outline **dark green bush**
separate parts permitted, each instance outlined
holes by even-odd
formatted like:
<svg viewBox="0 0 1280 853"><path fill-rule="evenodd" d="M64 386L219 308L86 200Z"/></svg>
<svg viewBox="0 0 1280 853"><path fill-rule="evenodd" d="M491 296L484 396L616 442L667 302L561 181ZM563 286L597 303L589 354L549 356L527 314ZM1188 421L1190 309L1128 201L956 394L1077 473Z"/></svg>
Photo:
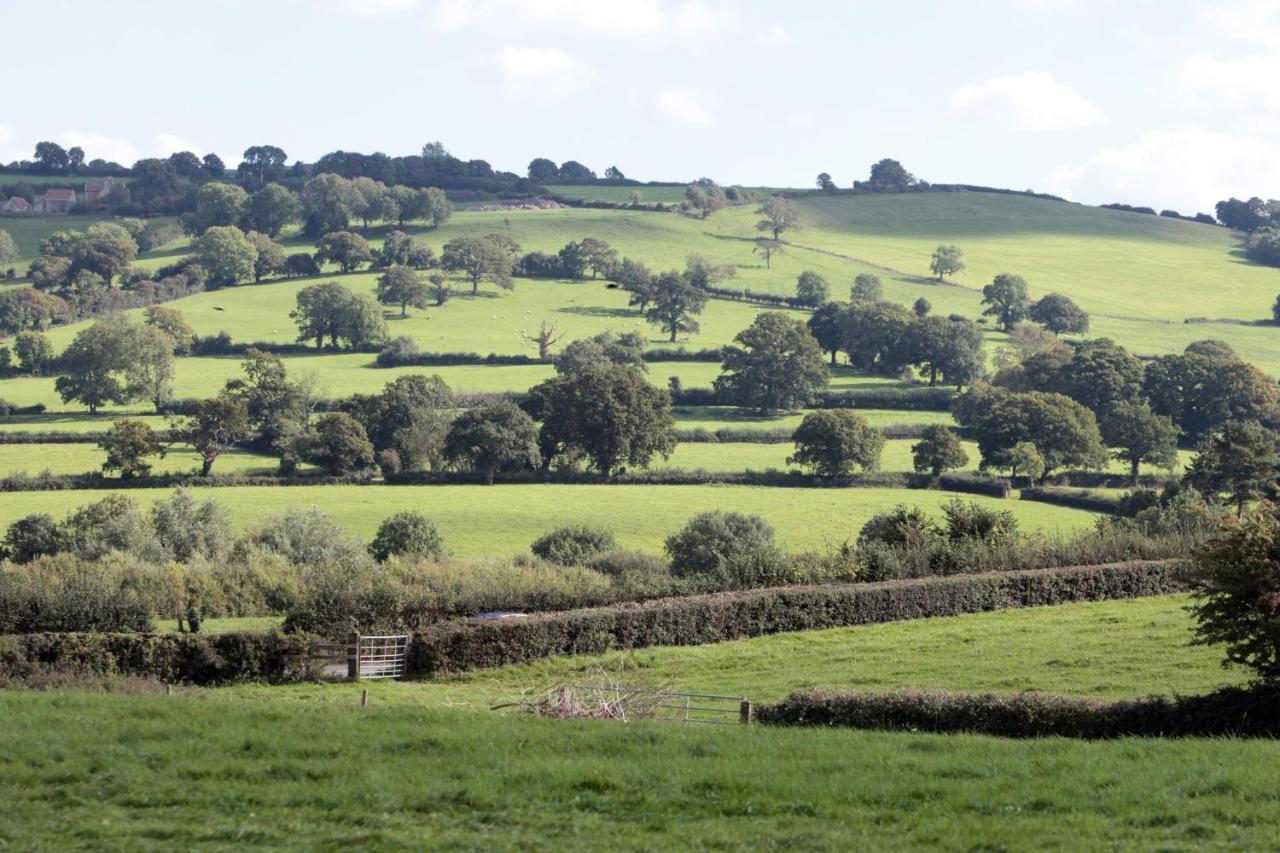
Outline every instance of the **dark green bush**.
<svg viewBox="0 0 1280 853"><path fill-rule="evenodd" d="M615 548L616 542L614 532L608 528L586 525L571 525L552 530L535 540L531 546L532 553L538 557L563 566L586 566L595 555Z"/></svg>
<svg viewBox="0 0 1280 853"><path fill-rule="evenodd" d="M1011 511L990 509L974 502L966 502L959 499L953 499L942 506L947 536L953 540L978 540L984 542L1007 542L1016 539L1018 532L1018 524L1016 518Z"/></svg>
<svg viewBox="0 0 1280 853"><path fill-rule="evenodd" d="M31 514L12 523L7 529L4 540L4 548L5 556L17 563L27 563L39 557L58 553L62 546L62 537L54 518L47 514Z"/></svg>
<svg viewBox="0 0 1280 853"><path fill-rule="evenodd" d="M435 524L423 514L413 511L402 511L383 520L369 549L376 561L383 562L393 555L432 559L438 559L444 555L444 542Z"/></svg>
<svg viewBox="0 0 1280 853"><path fill-rule="evenodd" d="M761 550L770 551L774 549L772 528L762 517L734 512L708 511L693 516L683 529L666 540L665 549L671 560L673 572L678 576L719 573L755 556Z"/></svg>
<svg viewBox="0 0 1280 853"><path fill-rule="evenodd" d="M86 632L147 631L151 629L153 611L148 600L111 573L94 564L66 555L59 558L45 558L56 562L56 570L48 573L33 564L21 566L0 566L0 634L20 634L50 631Z"/></svg>

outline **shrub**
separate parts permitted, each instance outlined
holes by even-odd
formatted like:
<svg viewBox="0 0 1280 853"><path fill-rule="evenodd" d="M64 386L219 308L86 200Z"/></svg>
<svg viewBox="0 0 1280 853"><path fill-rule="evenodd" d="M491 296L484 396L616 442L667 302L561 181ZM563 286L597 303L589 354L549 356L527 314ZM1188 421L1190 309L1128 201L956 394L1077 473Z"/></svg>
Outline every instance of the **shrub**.
<svg viewBox="0 0 1280 853"><path fill-rule="evenodd" d="M659 556L640 550L613 549L592 555L585 565L592 570L601 573L615 580L643 585L657 581L670 581L672 576L668 564Z"/></svg>
<svg viewBox="0 0 1280 853"><path fill-rule="evenodd" d="M91 562L64 555L21 566L0 566L0 634L20 634L49 631L147 631L151 629L151 612L147 602L116 575Z"/></svg>
<svg viewBox="0 0 1280 853"><path fill-rule="evenodd" d="M72 512L60 526L61 536L67 550L86 560L98 560L113 552L152 557L159 556L157 542L134 500L124 495L112 494L99 501L83 506Z"/></svg>
<svg viewBox="0 0 1280 853"><path fill-rule="evenodd" d="M889 545L918 547L927 544L942 534L936 523L919 508L900 505L889 512L876 515L866 522L860 531L858 538L860 542L869 542Z"/></svg>
<svg viewBox="0 0 1280 853"><path fill-rule="evenodd" d="M233 538L230 516L225 507L211 498L198 503L188 490L179 487L168 497L157 501L151 509L149 518L156 540L170 559L186 562L197 556L216 560L227 553Z"/></svg>
<svg viewBox="0 0 1280 853"><path fill-rule="evenodd" d="M1206 543L1195 556L1192 575L1195 602L1193 610L1197 621L1196 643L1225 646L1226 662L1248 667L1265 680L1280 680L1280 509L1265 501L1261 506L1238 520L1223 521L1221 536Z"/></svg>
<svg viewBox="0 0 1280 853"><path fill-rule="evenodd" d="M436 525L422 514L414 511L403 511L384 519L380 525L373 541L369 546L370 552L378 562L383 562L392 556L408 556L432 559L438 559L444 555L444 544Z"/></svg>
<svg viewBox="0 0 1280 853"><path fill-rule="evenodd" d="M562 566L586 566L592 557L615 548L615 537L613 531L607 528L584 525L573 525L555 529L543 535L530 546L534 555Z"/></svg>
<svg viewBox="0 0 1280 853"><path fill-rule="evenodd" d="M946 522L946 533L951 540L977 540L990 543L1008 542L1016 539L1018 532L1018 522L1013 513L1007 510L993 510L973 502L965 502L957 498L950 501L942 507Z"/></svg>
<svg viewBox="0 0 1280 853"><path fill-rule="evenodd" d="M285 557L289 562L299 565L313 565L325 563L363 563L367 561L364 549L358 539L349 538L344 531L331 517L314 507L306 509L291 507L281 514L269 518L245 538L246 543Z"/></svg>
<svg viewBox="0 0 1280 853"><path fill-rule="evenodd" d="M718 572L746 560L761 550L773 550L773 529L762 517L734 512L710 511L695 515L683 529L666 540L665 547L675 574L681 576Z"/></svg>

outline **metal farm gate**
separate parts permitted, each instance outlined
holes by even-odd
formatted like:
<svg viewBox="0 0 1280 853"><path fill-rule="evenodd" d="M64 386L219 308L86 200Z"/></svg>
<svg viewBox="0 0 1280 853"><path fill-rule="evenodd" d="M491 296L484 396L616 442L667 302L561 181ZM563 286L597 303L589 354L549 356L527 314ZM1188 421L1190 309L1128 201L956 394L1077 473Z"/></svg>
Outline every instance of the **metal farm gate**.
<svg viewBox="0 0 1280 853"><path fill-rule="evenodd" d="M345 677L351 681L386 679L398 679L405 676L409 636L405 635L364 636L354 633L347 643L313 643L304 657L303 666L305 673L319 677L336 678Z"/></svg>

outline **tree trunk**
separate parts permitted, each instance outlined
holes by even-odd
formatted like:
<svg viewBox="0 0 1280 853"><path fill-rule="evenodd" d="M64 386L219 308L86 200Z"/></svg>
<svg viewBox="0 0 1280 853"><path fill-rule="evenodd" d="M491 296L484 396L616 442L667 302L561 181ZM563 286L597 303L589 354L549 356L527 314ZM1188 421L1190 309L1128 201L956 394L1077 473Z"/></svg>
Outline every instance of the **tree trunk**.
<svg viewBox="0 0 1280 853"><path fill-rule="evenodd" d="M407 316L407 302L402 302L401 304L402 310L401 314L402 318Z"/></svg>
<svg viewBox="0 0 1280 853"><path fill-rule="evenodd" d="M937 370L931 363L930 368L930 376L929 387L935 387L936 384Z"/></svg>
<svg viewBox="0 0 1280 853"><path fill-rule="evenodd" d="M677 329L673 326L671 331L670 342L675 343L677 339Z"/></svg>
<svg viewBox="0 0 1280 853"><path fill-rule="evenodd" d="M486 484L491 486L494 482L496 470L496 466L491 465L488 469L486 479Z"/></svg>
<svg viewBox="0 0 1280 853"><path fill-rule="evenodd" d="M1139 460L1135 458L1131 460L1131 487L1137 487L1139 482Z"/></svg>
<svg viewBox="0 0 1280 853"><path fill-rule="evenodd" d="M472 277L473 289L473 295L476 295L478 293L478 289L479 277Z"/></svg>
<svg viewBox="0 0 1280 853"><path fill-rule="evenodd" d="M833 367L837 366L837 351L832 349L831 356L831 366Z"/></svg>
<svg viewBox="0 0 1280 853"><path fill-rule="evenodd" d="M213 464L216 457L211 457L205 456L202 461L201 472L201 476L208 476L211 470Z"/></svg>

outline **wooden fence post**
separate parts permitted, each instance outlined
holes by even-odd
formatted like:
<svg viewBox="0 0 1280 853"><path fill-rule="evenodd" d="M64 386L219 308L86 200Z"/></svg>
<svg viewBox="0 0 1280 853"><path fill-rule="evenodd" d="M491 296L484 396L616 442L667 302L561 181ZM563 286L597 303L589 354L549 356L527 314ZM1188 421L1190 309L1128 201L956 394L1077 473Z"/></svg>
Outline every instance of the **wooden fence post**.
<svg viewBox="0 0 1280 853"><path fill-rule="evenodd" d="M358 633L353 633L350 640L351 644L351 649L348 658L348 678L353 681L360 681L360 651L361 635Z"/></svg>
<svg viewBox="0 0 1280 853"><path fill-rule="evenodd" d="M748 699L743 698L740 703L739 715L741 724L749 724L752 720L752 707L751 703Z"/></svg>

